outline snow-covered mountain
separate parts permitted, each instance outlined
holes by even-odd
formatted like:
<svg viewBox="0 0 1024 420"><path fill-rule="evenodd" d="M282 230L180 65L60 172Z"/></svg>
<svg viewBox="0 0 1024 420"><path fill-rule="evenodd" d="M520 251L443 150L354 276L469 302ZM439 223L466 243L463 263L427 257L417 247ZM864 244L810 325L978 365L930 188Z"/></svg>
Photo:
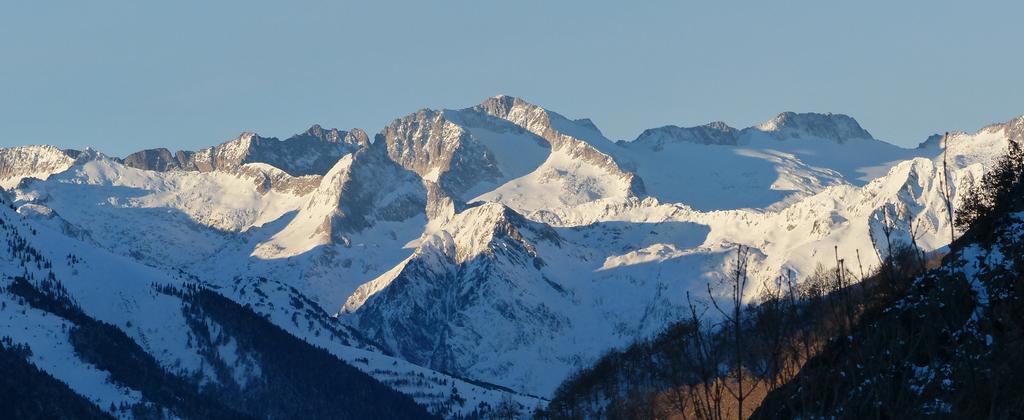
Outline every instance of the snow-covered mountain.
<svg viewBox="0 0 1024 420"><path fill-rule="evenodd" d="M887 251L881 226L896 226L895 238L935 250L951 241L941 186L944 147L954 194L975 183L1011 140L1024 140L1024 117L969 133L953 133L945 144L933 139L907 150L874 138L852 118L841 114L785 113L754 127L735 129L720 121L693 128L669 126L645 130L636 140L612 142L589 119L572 119L515 97L497 96L465 109L420 110L391 122L370 142L363 131L322 130L319 126L283 141L251 134L198 152L140 151L120 160L89 149L80 153L40 145L0 150L0 180L5 190L5 221L55 266L72 254L86 260L54 269L54 277L87 315L119 328L169 372L194 377L211 356L181 344L193 333L180 309L191 304L187 294L160 293L154 284L180 289L196 284L244 307L297 338L314 345L442 415L465 414L510 400L527 410L540 404L569 373L592 362L604 351L656 333L683 314L686 292L704 297L707 284L717 285L737 243L751 246L758 280L789 269L802 276L836 253L869 269ZM22 332L30 327L61 329L40 313L27 318L3 311L3 334L49 355L30 361L61 380L74 381L62 368L90 370L98 394L68 384L106 409L110 402L146 400L74 356L67 337L54 332L45 339ZM50 278L49 270L12 258L0 261L6 283L31 271L36 282ZM260 365L240 356L229 358L239 368L227 371L241 390ZM13 306L19 298L4 292L0 296Z"/></svg>
<svg viewBox="0 0 1024 420"><path fill-rule="evenodd" d="M0 148L0 188L14 188L23 178L36 178L45 179L51 175L68 169L74 162L80 152L73 150L63 150L47 145L40 145L36 146L27 146L8 148Z"/></svg>
<svg viewBox="0 0 1024 420"><path fill-rule="evenodd" d="M906 150L875 139L854 120L846 115L787 112L755 127L736 129L720 122L689 128L669 126L646 130L633 142L619 142L637 164L637 172L643 179L649 193L665 202L681 202L701 210L714 210L748 208L771 208L822 191L825 187L847 183L859 186L886 173L894 163L918 156L926 156L925 152L918 150Z"/></svg>
<svg viewBox="0 0 1024 420"><path fill-rule="evenodd" d="M295 135L283 141L273 138L265 138L250 132L243 133L237 138L219 145L196 151L178 151L173 154L165 148L143 150L129 155L122 160L126 166L142 169L158 171L178 170L207 172L214 171L231 171L250 163L266 163L294 176L324 174L341 156L370 144L366 133L359 128L347 132L336 129L326 130L315 124L305 132Z"/></svg>
<svg viewBox="0 0 1024 420"><path fill-rule="evenodd" d="M644 194L645 189L641 178L635 173L626 169L631 164L621 159L619 148L602 134L589 119L573 120L517 98L500 95L488 99L472 109L511 122L548 141L550 145L550 152L539 166L527 175L512 180L477 198L479 200L500 202L521 211L537 211L577 205L603 199L620 200Z"/></svg>
<svg viewBox="0 0 1024 420"><path fill-rule="evenodd" d="M538 399L477 381L469 381L396 359L288 284L261 277L236 277L220 284L205 283L202 276L135 257L156 252L153 248L131 249L106 248L106 238L81 229L47 206L31 203L20 204L6 192L0 190L0 231L6 242L0 257L0 274L5 292L0 293L2 335L31 350L30 362L114 416L128 417L141 406L188 418L193 408L187 400L178 407L142 384L123 379L119 371L82 355L84 351L73 332L97 321L107 324L126 336L169 377L183 378L201 390L245 398L268 387L267 382L282 380L271 372L280 361L263 346L245 341L254 331L229 329L231 320L206 314L217 309L204 306L202 296L215 296L213 304L223 309L216 296L238 303L232 317L247 316L267 323L263 326L246 321L251 328L277 327L315 347L325 349L334 357L418 402L433 413L443 415L466 414L510 399L524 408L536 407ZM333 385L372 389L372 384L332 376ZM46 299L40 304L33 294L45 295L49 300L67 301L67 309L54 307ZM210 237L191 236L194 245L208 244ZM153 247L167 247L160 237L150 237ZM99 157L93 164L117 165L111 159ZM265 344L289 350L289 343L272 342ZM176 223L157 220L153 223L171 227ZM146 241L140 238L125 237L125 241ZM153 213L134 216L143 221ZM180 249L168 253L186 254Z"/></svg>

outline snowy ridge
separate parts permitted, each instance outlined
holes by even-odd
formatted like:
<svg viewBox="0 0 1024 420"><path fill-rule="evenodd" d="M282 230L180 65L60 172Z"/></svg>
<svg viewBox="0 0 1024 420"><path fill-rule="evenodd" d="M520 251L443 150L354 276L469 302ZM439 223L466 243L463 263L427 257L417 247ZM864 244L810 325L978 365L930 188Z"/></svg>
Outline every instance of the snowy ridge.
<svg viewBox="0 0 1024 420"><path fill-rule="evenodd" d="M737 130L720 121L696 127L665 126L658 128L646 130L633 141L632 145L641 145L656 150L662 150L667 144L683 142L707 145L715 144L720 145L737 145Z"/></svg>
<svg viewBox="0 0 1024 420"><path fill-rule="evenodd" d="M765 209L784 206L818 192L829 186L847 183L859 185L883 175L898 161L935 153L922 150L906 150L875 139L854 120L846 115L787 112L757 126L738 130L720 122L689 128L669 126L646 130L635 141L618 143L633 162L637 162L637 172L644 181L650 195L667 202L681 202L702 210L738 209L743 208Z"/></svg>
<svg viewBox="0 0 1024 420"><path fill-rule="evenodd" d="M30 177L34 178L45 179L51 175L65 170L73 164L79 152L70 150L65 151L49 145L41 145L37 146L26 146L7 148L0 148L0 188L10 189L16 186L22 179Z"/></svg>
<svg viewBox="0 0 1024 420"><path fill-rule="evenodd" d="M46 182L34 182L18 191L28 199L41 202L57 201L56 207L67 207L63 213L69 216L89 216L97 210L116 208L141 208L145 209L168 208L176 210L197 224L224 230L243 230L275 219L296 206L298 196L295 191L285 192L266 190L262 176L274 176L274 171L256 167L240 174L228 172L190 173L186 172L156 172L131 168L98 153L87 160L83 153L76 164ZM82 201L101 205L94 209L75 209ZM117 230L133 229L135 223L129 223Z"/></svg>
<svg viewBox="0 0 1024 420"><path fill-rule="evenodd" d="M274 166L287 173L296 176L322 174L341 156L369 145L367 134L358 128L348 132L335 129L325 130L317 124L305 132L291 137L283 141L273 138L265 138L251 132L244 132L237 138L218 145L197 151L179 151L173 154L166 148L144 150L129 155L122 160L127 166L141 169L161 171L178 170L208 172L216 170L229 171L250 163L264 163Z"/></svg>
<svg viewBox="0 0 1024 420"><path fill-rule="evenodd" d="M344 156L324 177L319 186L311 193L290 223L267 242L261 244L254 255L267 258L301 253L313 246L334 243L350 245L348 235L372 227L378 222L402 222L426 212L427 192L423 184L410 173L381 156L377 149L366 149L357 153Z"/></svg>
<svg viewBox="0 0 1024 420"><path fill-rule="evenodd" d="M914 240L927 251L949 243L949 229L938 182L943 172L941 147L946 147L954 196L977 181L1009 142L1024 137L1024 117L969 133L953 133L944 145L931 139L918 149L903 149L873 138L849 116L785 113L759 126L739 130L720 122L692 128L669 126L644 131L634 142L611 142L591 120L568 118L518 98L498 95L466 110L421 110L391 122L370 142L365 134L314 127L283 142L250 134L198 152L143 151L118 161L91 150L76 155L46 146L0 149L2 185L9 190L3 217L29 238L55 262L72 252L88 262L55 270L87 314L124 329L169 370L194 374L207 355L182 347L181 298L153 291L152 284L179 285L196 281L249 308L293 335L318 346L442 414L464 413L510 398L528 409L544 402L528 395L548 396L571 371L587 365L606 350L656 333L682 315L686 291L703 296L708 284L716 285L737 244L750 245L758 280L792 268L801 277L839 249L842 258L854 262L858 251L866 271L887 251L880 236L883 223L898 227L896 240ZM23 343L68 350L60 322L26 308L26 316L0 315L4 333L38 324L38 334L22 336ZM96 384L104 375L68 355L32 361L49 372L71 365ZM244 385L259 369L224 343L221 359L232 361L232 381ZM96 385L98 402L140 401L138 394L110 385ZM20 275L23 268L5 259L0 268L9 277ZM161 331L145 317L154 317L171 326Z"/></svg>
<svg viewBox="0 0 1024 420"><path fill-rule="evenodd" d="M544 162L531 173L510 181L488 193L479 196L475 201L493 201L500 202L522 212L530 212L546 208L572 206L600 199L620 199L644 194L644 182L633 172L623 168L632 165L619 157L620 148L601 134L591 121L577 122L518 98L498 95L471 109L509 121L548 141L551 146L551 153Z"/></svg>

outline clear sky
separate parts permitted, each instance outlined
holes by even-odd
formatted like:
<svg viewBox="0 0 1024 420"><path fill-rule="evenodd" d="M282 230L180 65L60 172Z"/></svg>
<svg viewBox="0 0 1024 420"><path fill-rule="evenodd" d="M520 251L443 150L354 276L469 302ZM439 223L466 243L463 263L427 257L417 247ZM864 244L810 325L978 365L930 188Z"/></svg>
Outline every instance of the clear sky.
<svg viewBox="0 0 1024 420"><path fill-rule="evenodd" d="M391 120L423 107L456 108L471 106L496 93L518 96L573 118L590 117L612 139L633 139L645 128L668 124L697 125L719 119L741 128L770 118L782 110L849 113L877 137L902 145L915 145L931 133L957 129L972 130L1024 114L1024 2L946 1L788 1L784 2L682 1L359 1L8 1L0 6L0 146L40 143L76 148L91 146L114 156L149 147L194 148L220 143L246 130L284 138L317 122L327 127L361 127L373 134Z"/></svg>

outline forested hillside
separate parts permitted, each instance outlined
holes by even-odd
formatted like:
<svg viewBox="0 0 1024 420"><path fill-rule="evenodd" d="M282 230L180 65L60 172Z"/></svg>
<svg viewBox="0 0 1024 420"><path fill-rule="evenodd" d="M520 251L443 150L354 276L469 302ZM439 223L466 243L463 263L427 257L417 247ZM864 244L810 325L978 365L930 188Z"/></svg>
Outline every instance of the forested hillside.
<svg viewBox="0 0 1024 420"><path fill-rule="evenodd" d="M31 350L26 346L15 345L7 336L0 340L0 369L3 373L0 377L0 412L15 418L66 418L89 419L107 419L111 417L89 401L72 391L68 386L36 367L27 360Z"/></svg>

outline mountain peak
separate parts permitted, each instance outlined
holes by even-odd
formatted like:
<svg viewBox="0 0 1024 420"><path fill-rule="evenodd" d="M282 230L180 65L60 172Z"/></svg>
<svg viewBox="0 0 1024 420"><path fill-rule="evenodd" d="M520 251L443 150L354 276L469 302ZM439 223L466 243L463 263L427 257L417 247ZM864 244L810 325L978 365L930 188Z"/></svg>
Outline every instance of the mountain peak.
<svg viewBox="0 0 1024 420"><path fill-rule="evenodd" d="M843 114L823 113L805 113L783 112L772 119L756 126L753 129L770 134L778 139L807 137L827 139L839 142L854 138L867 139L873 139L872 135L860 126L858 122L853 118Z"/></svg>
<svg viewBox="0 0 1024 420"><path fill-rule="evenodd" d="M254 132L247 131L242 133L235 139L222 144L216 148L224 150L219 154L221 154L228 158L239 159L243 158L253 148L254 144L259 144L265 139Z"/></svg>
<svg viewBox="0 0 1024 420"><path fill-rule="evenodd" d="M1004 123L992 124L981 129L979 132L989 131L990 132L1003 131L1008 139L1016 141L1024 141L1024 115L1022 115L1009 120Z"/></svg>
<svg viewBox="0 0 1024 420"><path fill-rule="evenodd" d="M590 118L580 118L573 120L573 122L596 132L601 133L600 129L596 125Z"/></svg>
<svg viewBox="0 0 1024 420"><path fill-rule="evenodd" d="M23 178L32 177L45 179L51 175L66 170L73 165L83 153L71 149L63 150L51 145L34 145L6 148L0 147L0 188L14 188Z"/></svg>
<svg viewBox="0 0 1024 420"><path fill-rule="evenodd" d="M315 137L322 138L325 136L325 132L323 128L318 124L314 124L307 130L306 130L304 134ZM332 131L337 131L337 128Z"/></svg>
<svg viewBox="0 0 1024 420"><path fill-rule="evenodd" d="M507 115L516 104L528 104L520 98L501 94L488 98L474 108L481 110L488 114L499 117Z"/></svg>
<svg viewBox="0 0 1024 420"><path fill-rule="evenodd" d="M704 125L704 127L715 130L724 132L731 131L735 131L735 129L723 121L714 121Z"/></svg>
<svg viewBox="0 0 1024 420"><path fill-rule="evenodd" d="M917 147L917 149L938 148L942 147L942 140L944 136L941 134L933 134L924 141L920 143Z"/></svg>
<svg viewBox="0 0 1024 420"><path fill-rule="evenodd" d="M328 143L343 143L360 146L369 146L369 139L366 133L362 129L354 128L349 131L340 130L336 128L324 129L320 124L314 124L303 133L292 136L287 140L302 139L314 139Z"/></svg>
<svg viewBox="0 0 1024 420"><path fill-rule="evenodd" d="M709 145L737 145L737 130L720 120L703 125L694 127L682 127L671 125L645 130L633 143L650 147L660 151L668 143L678 143L682 142Z"/></svg>
<svg viewBox="0 0 1024 420"><path fill-rule="evenodd" d="M196 151L179 151L173 154L166 148L147 149L130 154L122 160L125 165L139 169L161 171L178 170L208 172L218 170L233 171L248 163L265 163L294 176L324 174L344 155L369 145L368 138L363 130L354 129L350 132L335 129L325 130L317 123L307 130L283 141L273 137L263 137L248 130L232 140Z"/></svg>

